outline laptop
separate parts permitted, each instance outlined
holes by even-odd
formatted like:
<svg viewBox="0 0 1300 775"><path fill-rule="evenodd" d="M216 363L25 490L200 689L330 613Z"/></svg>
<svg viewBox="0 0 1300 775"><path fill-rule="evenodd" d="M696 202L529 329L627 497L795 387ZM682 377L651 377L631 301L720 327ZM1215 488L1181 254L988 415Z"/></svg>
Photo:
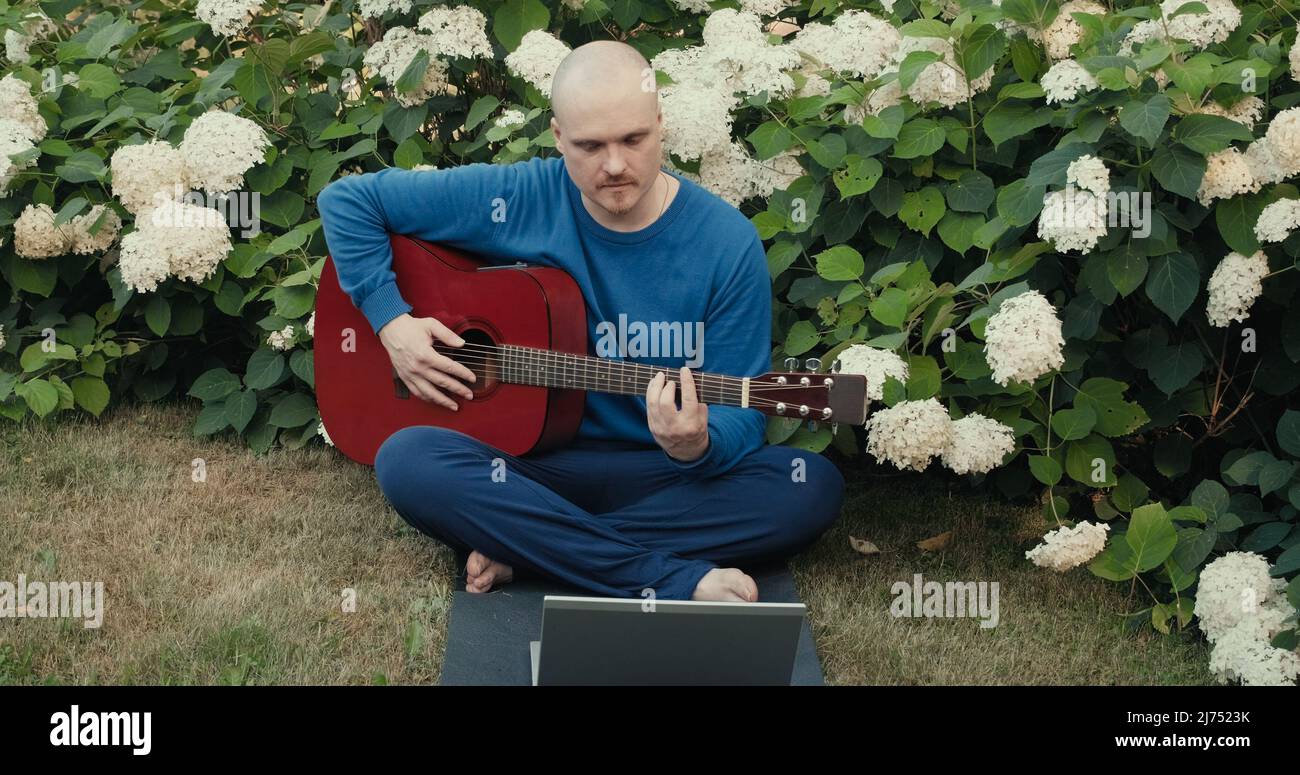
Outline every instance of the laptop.
<svg viewBox="0 0 1300 775"><path fill-rule="evenodd" d="M533 685L791 685L795 656L806 605L799 603L762 603L653 600L548 595L544 596L541 640L530 642Z"/></svg>

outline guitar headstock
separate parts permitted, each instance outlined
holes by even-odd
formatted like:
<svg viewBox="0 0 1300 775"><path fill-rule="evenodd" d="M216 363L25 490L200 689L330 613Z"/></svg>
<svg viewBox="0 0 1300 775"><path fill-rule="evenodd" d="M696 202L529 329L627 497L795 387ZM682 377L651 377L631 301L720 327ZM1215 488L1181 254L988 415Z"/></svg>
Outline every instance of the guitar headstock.
<svg viewBox="0 0 1300 775"><path fill-rule="evenodd" d="M869 406L866 390L866 377L858 374L822 373L815 371L801 371L771 372L749 379L749 406L769 416L822 422L861 425L865 423ZM805 365L815 369L819 368L820 362L811 358ZM793 368L798 362L791 358L786 361L787 368Z"/></svg>

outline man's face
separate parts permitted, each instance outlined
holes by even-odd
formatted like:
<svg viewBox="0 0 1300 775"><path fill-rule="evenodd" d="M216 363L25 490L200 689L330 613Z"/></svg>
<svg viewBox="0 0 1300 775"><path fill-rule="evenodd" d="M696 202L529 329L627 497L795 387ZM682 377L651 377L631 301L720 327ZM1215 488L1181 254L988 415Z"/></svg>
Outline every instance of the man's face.
<svg viewBox="0 0 1300 775"><path fill-rule="evenodd" d="M612 215L624 215L634 208L655 186L662 161L661 118L655 100L638 99L606 101L595 106L578 104L565 114L566 125L560 125L554 117L551 124L558 148L563 155L568 173L587 198Z"/></svg>

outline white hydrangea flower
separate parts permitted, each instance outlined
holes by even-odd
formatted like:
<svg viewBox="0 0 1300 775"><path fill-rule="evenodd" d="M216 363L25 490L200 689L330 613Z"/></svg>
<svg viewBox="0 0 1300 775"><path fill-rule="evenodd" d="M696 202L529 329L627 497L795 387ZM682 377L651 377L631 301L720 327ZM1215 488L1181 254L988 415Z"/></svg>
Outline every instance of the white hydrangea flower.
<svg viewBox="0 0 1300 775"><path fill-rule="evenodd" d="M31 259L46 258L63 255L69 252L72 236L71 229L66 226L55 227L54 223L56 214L49 205L42 204L36 205L28 204L14 223L14 245L16 253L22 257Z"/></svg>
<svg viewBox="0 0 1300 775"><path fill-rule="evenodd" d="M1202 630L1212 642L1232 627L1254 617L1258 612L1258 607L1275 595L1284 593L1285 585L1280 590L1275 579L1269 576L1270 565L1266 558L1253 552L1232 551L1205 565L1200 572L1194 612Z"/></svg>
<svg viewBox="0 0 1300 775"><path fill-rule="evenodd" d="M735 142L730 142L717 149L711 150L702 155L698 178L701 185L734 206L754 196L768 197L776 188L785 188L804 174L795 154L786 151L770 159L760 161L751 157L743 146Z"/></svg>
<svg viewBox="0 0 1300 775"><path fill-rule="evenodd" d="M493 50L486 33L486 18L482 12L472 6L463 5L452 7L436 7L423 14L417 22L417 28L427 34L434 52L443 57L452 58L493 57Z"/></svg>
<svg viewBox="0 0 1300 775"><path fill-rule="evenodd" d="M1214 199L1229 198L1241 194L1252 193L1259 190L1260 186L1244 156L1238 149L1230 147L1206 157L1207 165L1197 196L1199 202L1203 205L1209 205Z"/></svg>
<svg viewBox="0 0 1300 775"><path fill-rule="evenodd" d="M530 83L550 99L554 75L559 65L570 52L570 47L548 32L541 30L532 30L523 37L518 48L506 56L505 63L510 72Z"/></svg>
<svg viewBox="0 0 1300 775"><path fill-rule="evenodd" d="M894 406L873 413L867 423L867 450L878 462L889 462L899 469L924 470L934 458L940 457L952 443L953 423L946 409L934 397L925 400L901 402Z"/></svg>
<svg viewBox="0 0 1300 775"><path fill-rule="evenodd" d="M322 421L318 425L317 434L321 436L325 443L331 446L335 446L334 442L331 439Z"/></svg>
<svg viewBox="0 0 1300 775"><path fill-rule="evenodd" d="M1011 381L1030 382L1064 364L1062 324L1053 305L1038 291L1030 290L1003 301L997 312L990 316L985 328L985 349L986 361L993 370L992 379L1004 387Z"/></svg>
<svg viewBox="0 0 1300 775"><path fill-rule="evenodd" d="M1300 675L1300 654L1272 646L1269 638L1257 637L1257 627L1244 623L1228 629L1214 644L1209 661L1209 669L1221 683L1237 681L1246 686L1293 686Z"/></svg>
<svg viewBox="0 0 1300 775"><path fill-rule="evenodd" d="M707 0L671 0L671 4L684 11L704 14L711 13L712 9Z"/></svg>
<svg viewBox="0 0 1300 775"><path fill-rule="evenodd" d="M1099 196L1105 196L1110 190L1109 172L1101 158L1091 155L1084 155L1071 162L1067 169L1067 183L1091 192Z"/></svg>
<svg viewBox="0 0 1300 775"><path fill-rule="evenodd" d="M305 329L308 336L314 338L314 326L316 315L315 309L313 311L305 325Z"/></svg>
<svg viewBox="0 0 1300 775"><path fill-rule="evenodd" d="M986 473L1000 466L1005 456L1015 450L1015 436L1012 428L994 419L986 417L979 413L974 412L952 423L952 441L943 453L942 460L944 465L957 474Z"/></svg>
<svg viewBox="0 0 1300 775"><path fill-rule="evenodd" d="M1254 229L1256 237L1260 242L1280 242L1286 239L1294 228L1300 227L1300 199L1279 199L1265 207L1261 212Z"/></svg>
<svg viewBox="0 0 1300 775"><path fill-rule="evenodd" d="M797 98L802 98L818 96L828 96L831 91L831 82L817 72L801 69L801 73L804 77L804 84L797 88L793 96Z"/></svg>
<svg viewBox="0 0 1300 775"><path fill-rule="evenodd" d="M830 25L814 22L808 24L795 35L789 45L801 52L814 57L838 73L847 73L868 80L875 78L893 61L894 54L901 43L902 36L892 24L865 11L849 9L840 13Z"/></svg>
<svg viewBox="0 0 1300 775"><path fill-rule="evenodd" d="M450 86L448 79L448 66L445 60L438 58L433 36L420 34L409 28L395 27L388 30L381 41L371 46L363 56L363 64L393 86L393 95L403 107L412 107L425 103L430 97L447 93ZM427 52L430 58L421 83L409 93L396 90L395 85L412 61L421 50Z"/></svg>
<svg viewBox="0 0 1300 775"><path fill-rule="evenodd" d="M1130 57L1140 44L1152 40L1165 40L1174 39L1188 42L1197 50L1222 42L1241 24L1241 13L1232 0L1201 0L1208 9L1203 13L1185 13L1171 17L1177 10L1186 4L1188 0L1164 0L1160 5L1162 18L1138 22L1121 43L1120 54Z"/></svg>
<svg viewBox="0 0 1300 775"><path fill-rule="evenodd" d="M12 62L20 64L27 64L31 62L30 47L35 42L46 38L57 30L57 25L42 11L36 10L25 15L22 22L23 31L6 29L4 39L6 50L6 57Z"/></svg>
<svg viewBox="0 0 1300 775"><path fill-rule="evenodd" d="M272 144L265 131L255 122L220 109L213 109L196 118L186 130L178 149L185 161L190 184L211 193L226 193L243 186L245 172L264 160L265 149Z"/></svg>
<svg viewBox="0 0 1300 775"><path fill-rule="evenodd" d="M168 275L200 283L212 274L231 249L230 230L222 213L214 209L163 198L159 204L136 218L136 230L121 239L119 263L124 283L140 292L152 292Z"/></svg>
<svg viewBox="0 0 1300 775"><path fill-rule="evenodd" d="M1246 163L1256 185L1261 186L1279 182L1291 174L1284 167L1282 162L1277 158L1273 148L1267 137L1263 137L1255 140L1249 144L1243 153L1243 159Z"/></svg>
<svg viewBox="0 0 1300 775"><path fill-rule="evenodd" d="M70 242L70 249L72 253L84 255L102 253L108 249L115 241L121 228L121 220L116 211L106 205L100 204L94 206L86 213L73 217L69 223L71 233ZM97 231L92 234L91 230L103 214L103 219Z"/></svg>
<svg viewBox="0 0 1300 775"><path fill-rule="evenodd" d="M922 106L934 102L948 108L966 102L968 97L966 76L958 64L954 48L951 42L943 38L907 36L901 39L899 46L895 50L892 70L896 71L909 54L918 51L928 51L942 55L942 60L931 63L921 70L914 82L906 89L906 95L914 102ZM985 72L971 79L969 95L977 94L985 90L991 85L994 67L990 66Z"/></svg>
<svg viewBox="0 0 1300 775"><path fill-rule="evenodd" d="M144 210L155 205L155 195L162 195L177 200L182 199L191 188L185 157L168 143L157 139L141 144L121 146L114 151L110 161L112 190L129 212L138 215Z"/></svg>
<svg viewBox="0 0 1300 775"><path fill-rule="evenodd" d="M1041 544L1026 552L1025 556L1037 566L1049 568L1058 572L1063 572L1088 562L1104 550L1110 525L1085 521L1077 524L1074 528L1062 527L1046 534Z"/></svg>
<svg viewBox="0 0 1300 775"><path fill-rule="evenodd" d="M838 357L841 373L860 374L866 377L866 394L869 399L875 401L883 401L883 389L887 378L891 376L902 382L906 382L909 374L908 364L895 352L855 343L841 351Z"/></svg>
<svg viewBox="0 0 1300 775"><path fill-rule="evenodd" d="M1054 60L1067 59L1070 55L1070 48L1081 40L1085 30L1071 14L1076 13L1084 13L1096 15L1105 15L1107 9L1100 4L1089 0L1069 0L1060 5L1059 12L1051 24L1040 33L1032 28L1024 28L1030 38L1042 43L1049 57Z"/></svg>
<svg viewBox="0 0 1300 775"><path fill-rule="evenodd" d="M1076 250L1086 253L1091 250L1106 233L1108 228L1108 211L1107 198L1068 184L1064 190L1046 193L1038 224L1038 236L1053 243L1056 250L1063 253Z"/></svg>
<svg viewBox="0 0 1300 775"><path fill-rule="evenodd" d="M358 12L363 18L378 19L382 17L387 13L392 12L399 15L409 13L412 7L412 0L358 0Z"/></svg>
<svg viewBox="0 0 1300 775"><path fill-rule="evenodd" d="M266 342L273 348L279 350L287 350L291 348L293 344L294 333L292 325L286 325L282 330L270 332Z"/></svg>
<svg viewBox="0 0 1300 775"><path fill-rule="evenodd" d="M762 22L756 14L729 9L719 9L707 18L701 33L704 44L700 64L704 71L697 74L697 80L721 82L724 91L750 96L766 91L773 98L784 99L794 92L794 81L786 71L798 69L802 63L799 51L788 45L769 44Z"/></svg>
<svg viewBox="0 0 1300 775"><path fill-rule="evenodd" d="M1040 79L1040 83L1046 94L1047 103L1072 101L1081 94L1091 91L1099 87L1099 81L1074 59L1063 59L1054 63Z"/></svg>
<svg viewBox="0 0 1300 775"><path fill-rule="evenodd" d="M742 10L748 12L761 16L765 16L769 17L778 15L782 11L790 6L798 4L796 0L738 0Z"/></svg>
<svg viewBox="0 0 1300 775"><path fill-rule="evenodd" d="M494 125L502 127L506 127L522 125L526 122L526 114L519 110L514 108L504 110L495 120Z"/></svg>
<svg viewBox="0 0 1300 775"><path fill-rule="evenodd" d="M1290 74L1293 80L1300 81L1300 45L1292 45L1288 52L1288 57ZM1300 35L1300 22L1297 25L1297 35Z"/></svg>
<svg viewBox="0 0 1300 775"><path fill-rule="evenodd" d="M716 84L702 84L689 82L663 87L660 91L660 107L663 118L663 140L664 150L684 160L698 159L707 153L719 150L731 142L733 116L731 111L740 103L740 98L719 89Z"/></svg>
<svg viewBox="0 0 1300 775"><path fill-rule="evenodd" d="M0 120L9 120L22 127L33 145L40 143L46 136L48 128L44 118L40 115L37 102L27 82L10 73L0 79Z"/></svg>
<svg viewBox="0 0 1300 775"><path fill-rule="evenodd" d="M20 163L15 162L11 156L27 152L35 148L27 128L17 122L7 119L0 119L0 196L8 196L9 192L8 187L16 176L36 162L34 157Z"/></svg>
<svg viewBox="0 0 1300 775"><path fill-rule="evenodd" d="M1222 259L1207 282L1207 316L1212 326L1227 327L1232 321L1243 322L1248 317L1251 306L1262 293L1262 280L1268 273L1268 261L1264 253L1260 251L1248 257L1232 252Z"/></svg>
<svg viewBox="0 0 1300 775"><path fill-rule="evenodd" d="M883 84L868 95L862 106L866 114L877 115L886 108L901 104L902 98L901 85L897 79Z"/></svg>
<svg viewBox="0 0 1300 775"><path fill-rule="evenodd" d="M1274 158L1280 163L1283 176L1288 177L1300 173L1300 107L1295 107L1280 112L1274 116L1270 123L1265 137Z"/></svg>
<svg viewBox="0 0 1300 775"><path fill-rule="evenodd" d="M2 324L0 324L0 350L3 350L6 344L6 340L4 334L4 328Z"/></svg>
<svg viewBox="0 0 1300 775"><path fill-rule="evenodd" d="M1225 108L1221 103L1210 101L1196 109L1195 113L1199 114L1220 116L1238 122L1249 128L1253 128L1254 124L1262 118L1266 106L1262 99L1254 95L1249 95L1239 100L1230 107Z"/></svg>
<svg viewBox="0 0 1300 775"><path fill-rule="evenodd" d="M208 24L214 33L228 37L239 35L251 24L253 17L262 7L264 0L198 0L194 13L198 19Z"/></svg>

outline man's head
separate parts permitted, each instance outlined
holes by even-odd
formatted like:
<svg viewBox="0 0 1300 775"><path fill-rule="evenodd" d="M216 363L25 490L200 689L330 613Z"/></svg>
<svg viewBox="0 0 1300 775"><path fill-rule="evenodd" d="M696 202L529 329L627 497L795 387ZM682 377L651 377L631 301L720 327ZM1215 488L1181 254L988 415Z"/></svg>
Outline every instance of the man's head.
<svg viewBox="0 0 1300 775"><path fill-rule="evenodd" d="M661 117L653 69L641 54L627 44L616 41L592 41L573 50L561 63L553 76L551 127L570 176L588 199L612 215L621 217L633 209L655 186L662 161Z"/></svg>

